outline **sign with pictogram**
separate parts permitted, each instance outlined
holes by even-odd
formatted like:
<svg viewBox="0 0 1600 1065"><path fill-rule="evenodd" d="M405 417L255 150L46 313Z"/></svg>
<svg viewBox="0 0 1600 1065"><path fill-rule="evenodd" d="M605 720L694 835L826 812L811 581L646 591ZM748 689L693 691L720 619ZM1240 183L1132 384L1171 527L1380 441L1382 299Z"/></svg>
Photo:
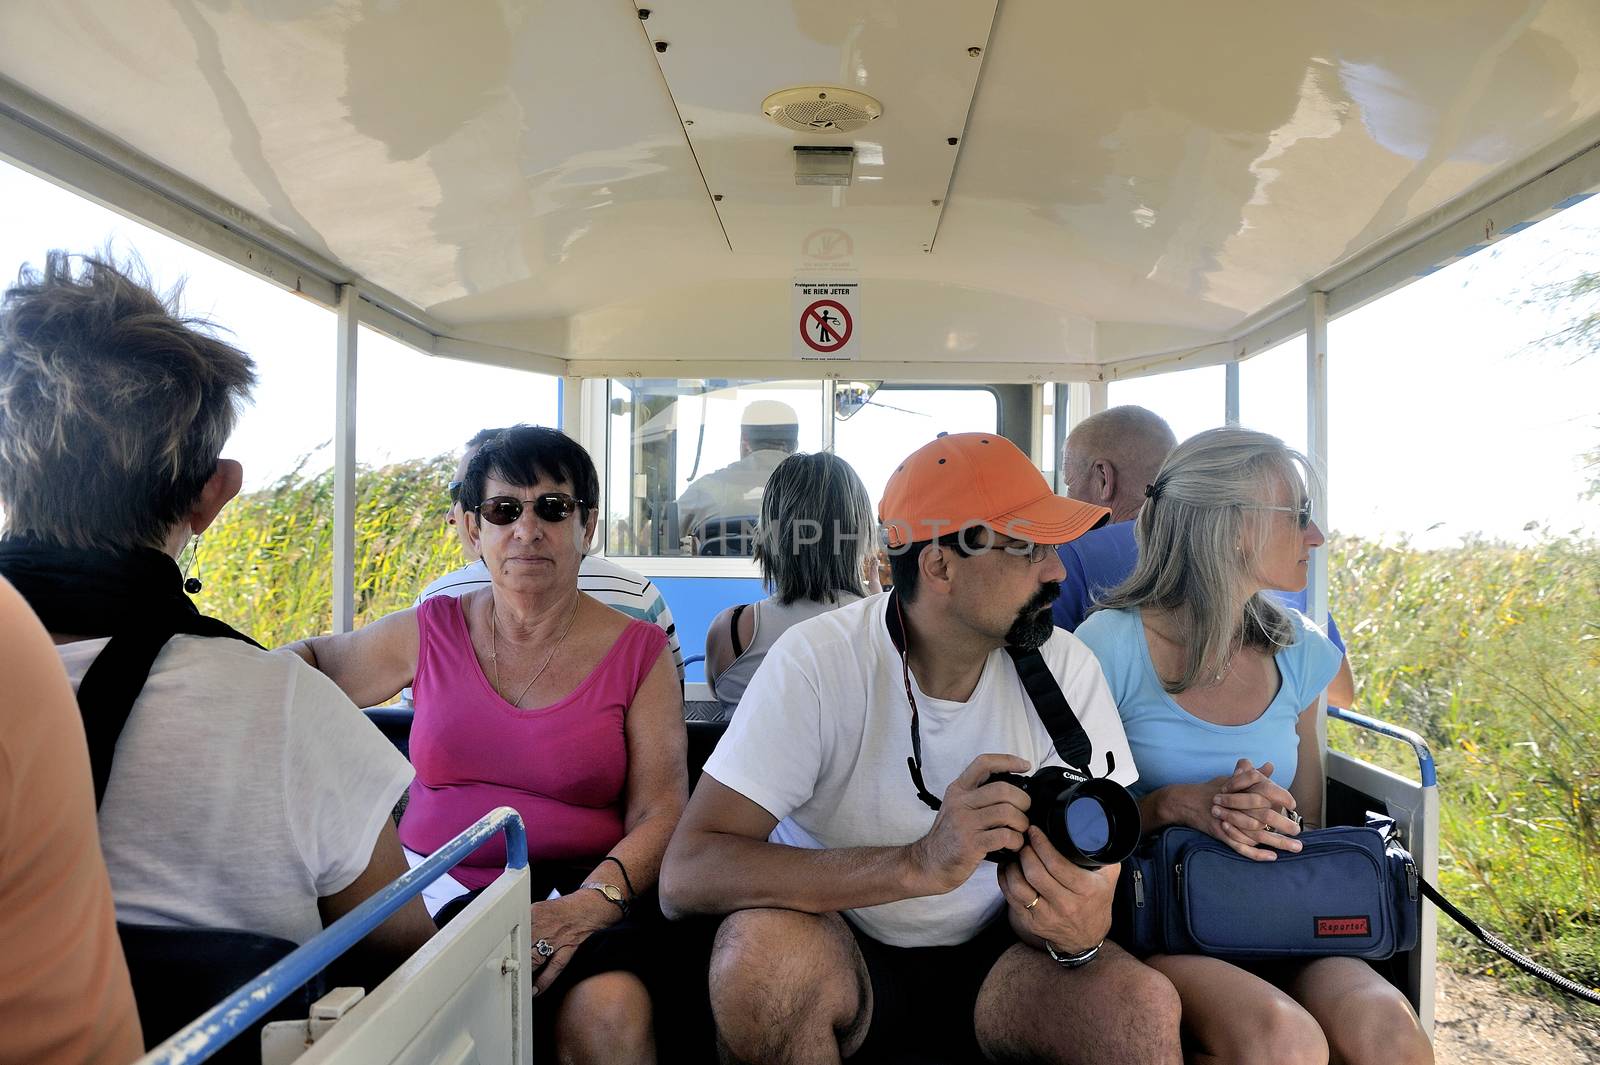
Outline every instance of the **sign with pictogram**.
<svg viewBox="0 0 1600 1065"><path fill-rule="evenodd" d="M796 357L804 359L852 359L858 357L859 281L853 280L795 280L793 297L794 315L793 352Z"/></svg>

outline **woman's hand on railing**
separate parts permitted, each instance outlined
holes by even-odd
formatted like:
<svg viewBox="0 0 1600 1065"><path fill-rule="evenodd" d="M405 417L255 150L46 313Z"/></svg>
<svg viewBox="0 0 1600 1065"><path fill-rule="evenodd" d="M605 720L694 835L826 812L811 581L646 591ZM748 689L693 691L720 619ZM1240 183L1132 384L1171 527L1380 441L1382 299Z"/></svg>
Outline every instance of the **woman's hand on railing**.
<svg viewBox="0 0 1600 1065"><path fill-rule="evenodd" d="M565 896L531 904L530 935L534 945L530 958L536 972L532 991L537 996L552 984L571 959L574 952L592 933L615 923L621 918L621 911L596 890L578 890Z"/></svg>

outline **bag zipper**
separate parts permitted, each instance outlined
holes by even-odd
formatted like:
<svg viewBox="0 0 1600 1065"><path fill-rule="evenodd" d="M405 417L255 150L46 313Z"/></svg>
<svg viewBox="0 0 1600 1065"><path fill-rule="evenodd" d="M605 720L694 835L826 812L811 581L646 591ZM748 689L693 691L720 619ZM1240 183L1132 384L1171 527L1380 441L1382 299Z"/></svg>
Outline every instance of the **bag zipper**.
<svg viewBox="0 0 1600 1065"><path fill-rule="evenodd" d="M1136 868L1132 871L1133 883L1133 889L1136 908L1143 908L1145 904L1145 899L1143 883L1142 871Z"/></svg>
<svg viewBox="0 0 1600 1065"><path fill-rule="evenodd" d="M1418 874L1413 860L1405 863L1407 879L1408 900L1412 901L1416 901L1418 897Z"/></svg>

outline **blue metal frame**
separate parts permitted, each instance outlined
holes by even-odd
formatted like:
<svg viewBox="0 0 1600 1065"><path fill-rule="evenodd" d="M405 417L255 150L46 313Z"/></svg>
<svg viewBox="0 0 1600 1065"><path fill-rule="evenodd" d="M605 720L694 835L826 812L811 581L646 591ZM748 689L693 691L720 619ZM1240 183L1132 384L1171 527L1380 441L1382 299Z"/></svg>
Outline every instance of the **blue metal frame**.
<svg viewBox="0 0 1600 1065"><path fill-rule="evenodd" d="M192 1065L203 1062L343 954L411 899L498 833L505 831L508 870L520 870L528 865L525 829L519 813L508 807L499 807L484 816L425 860L363 903L168 1039L148 1059L160 1065Z"/></svg>
<svg viewBox="0 0 1600 1065"><path fill-rule="evenodd" d="M1338 708L1330 705L1327 710L1328 716L1406 743L1411 746L1418 760L1421 783L1424 788L1436 786L1435 762L1428 744L1418 733L1348 709Z"/></svg>

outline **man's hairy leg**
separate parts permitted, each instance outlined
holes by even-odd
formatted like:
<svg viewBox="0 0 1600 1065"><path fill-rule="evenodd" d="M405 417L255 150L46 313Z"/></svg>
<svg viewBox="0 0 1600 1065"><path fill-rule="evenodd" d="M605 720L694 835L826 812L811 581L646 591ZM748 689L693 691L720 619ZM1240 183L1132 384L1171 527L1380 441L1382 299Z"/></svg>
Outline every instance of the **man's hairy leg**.
<svg viewBox="0 0 1600 1065"><path fill-rule="evenodd" d="M975 1009L976 1035L985 1055L995 1063L1047 1062L1056 1065L1177 1065L1182 1061L1179 1030L1180 1006L1176 990L1166 978L1108 941L1091 964L1074 970L1065 969L1042 952L1021 944L1011 946L995 965L982 985Z"/></svg>
<svg viewBox="0 0 1600 1065"><path fill-rule="evenodd" d="M716 938L710 969L710 990L722 1061L739 1065L834 1065L860 1048L871 1022L871 994L864 960L844 919L836 914L815 915L780 909L757 909L734 912L723 921Z"/></svg>

